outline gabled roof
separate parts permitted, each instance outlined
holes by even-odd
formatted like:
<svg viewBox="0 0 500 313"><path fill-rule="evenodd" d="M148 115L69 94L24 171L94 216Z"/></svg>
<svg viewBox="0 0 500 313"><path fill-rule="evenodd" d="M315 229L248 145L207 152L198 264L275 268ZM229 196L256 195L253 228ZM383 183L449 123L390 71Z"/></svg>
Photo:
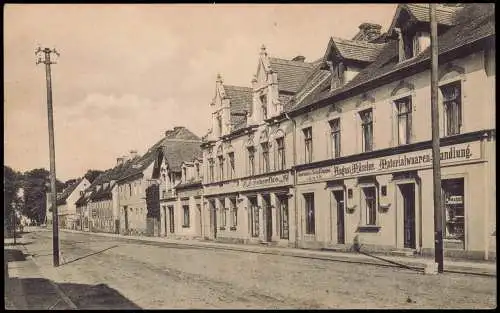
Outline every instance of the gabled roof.
<svg viewBox="0 0 500 313"><path fill-rule="evenodd" d="M439 55L451 51L485 38L495 35L494 4L464 4L464 9L458 12L455 18L457 24L439 36L438 41ZM294 105L291 110L296 110L327 98L344 94L352 93L353 89L379 79L391 73L398 71L404 71L415 66L417 64L430 61L430 46L414 58L398 64L398 44L396 40L393 40L384 47L375 61L364 69L346 85L332 91L320 92L315 94L307 101Z"/></svg>
<svg viewBox="0 0 500 313"><path fill-rule="evenodd" d="M366 62L373 62L376 58L380 52L385 46L385 43L371 43L364 41L360 41L343 39L335 37L331 37L327 50L325 54L325 62L332 49L336 50L341 58L348 60L352 60Z"/></svg>
<svg viewBox="0 0 500 313"><path fill-rule="evenodd" d="M278 79L278 88L281 93L281 91L293 93L297 92L307 76L314 67L314 64L309 63L301 61L296 61L288 60L277 58L269 58L270 68L277 73Z"/></svg>
<svg viewBox="0 0 500 313"><path fill-rule="evenodd" d="M56 203L57 205L61 205L66 204L66 201L69 196L70 196L80 183L83 179L84 178L79 178L78 180L66 188L57 198Z"/></svg>
<svg viewBox="0 0 500 313"><path fill-rule="evenodd" d="M415 4L399 4L396 10L396 12L389 28L388 33L391 33L394 28L397 24L401 13L404 12L408 13L415 21L429 23L430 21L429 10L429 4L423 3L419 3ZM452 26L456 24L456 15L459 11L463 9L462 5L453 7L444 5L436 5L436 17L438 24L449 26Z"/></svg>

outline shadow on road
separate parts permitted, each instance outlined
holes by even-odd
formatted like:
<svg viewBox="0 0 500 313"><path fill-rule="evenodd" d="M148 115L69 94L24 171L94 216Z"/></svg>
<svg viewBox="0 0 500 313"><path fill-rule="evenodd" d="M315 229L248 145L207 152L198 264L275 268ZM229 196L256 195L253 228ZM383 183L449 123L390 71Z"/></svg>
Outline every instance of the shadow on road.
<svg viewBox="0 0 500 313"><path fill-rule="evenodd" d="M5 287L5 292L6 302L14 309L31 309L46 310L71 309L70 305L64 301L56 291L52 282L44 278L14 278L6 278ZM142 309L137 305L128 299L115 289L111 288L105 284L92 285L71 283L55 283L78 309Z"/></svg>
<svg viewBox="0 0 500 313"><path fill-rule="evenodd" d="M24 261L26 260L26 256L25 255L21 250L15 249L4 249L4 263L7 262L11 262Z"/></svg>
<svg viewBox="0 0 500 313"><path fill-rule="evenodd" d="M118 247L118 245L114 245L114 246L109 247L105 249L99 251L74 259L61 264L59 265L61 266L69 264L86 258L91 256L99 254L111 249Z"/></svg>

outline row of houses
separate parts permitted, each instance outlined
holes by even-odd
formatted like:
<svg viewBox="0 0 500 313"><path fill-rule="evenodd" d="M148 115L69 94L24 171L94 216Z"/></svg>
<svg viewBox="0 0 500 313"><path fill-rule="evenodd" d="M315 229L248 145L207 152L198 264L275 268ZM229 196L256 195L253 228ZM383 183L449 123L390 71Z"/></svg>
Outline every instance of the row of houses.
<svg viewBox="0 0 500 313"><path fill-rule="evenodd" d="M176 127L141 157L132 152L129 157L118 159L117 165L100 176L89 186L79 181L81 194L75 206L75 226L85 230L172 237L191 237L242 243L262 243L303 248L347 250L357 241L367 250L434 254L434 213L431 139L429 6L425 4L400 4L386 33L381 33L381 25L363 23L353 39L329 38L322 58L309 63L302 55L289 60L270 56L263 45L257 60L257 70L249 87L225 84L219 74L215 83L215 94L210 104L211 130L201 139L183 127ZM493 4L443 5L437 8L439 63L439 114L440 118L442 201L445 255L489 259L496 255L495 122L495 26Z"/></svg>

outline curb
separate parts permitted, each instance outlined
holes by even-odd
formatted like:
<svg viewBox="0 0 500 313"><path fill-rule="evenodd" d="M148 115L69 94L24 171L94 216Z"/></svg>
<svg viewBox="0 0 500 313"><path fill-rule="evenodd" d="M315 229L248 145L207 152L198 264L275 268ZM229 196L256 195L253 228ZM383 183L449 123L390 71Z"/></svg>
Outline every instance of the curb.
<svg viewBox="0 0 500 313"><path fill-rule="evenodd" d="M61 289L56 283L46 277L46 278L54 288L59 297L72 309L77 310L78 308L71 300ZM37 266L39 270L42 268L38 262L29 254L29 250L23 245L23 249L28 253L26 257L26 259L33 261L33 263ZM58 303L59 302L57 302L50 307L46 309L51 310L52 310Z"/></svg>
<svg viewBox="0 0 500 313"><path fill-rule="evenodd" d="M99 233L62 229L62 231L72 233L91 234L106 237L117 238L127 240L135 240L145 242L153 242L171 244L185 246L210 248L231 251L235 251L262 254L278 255L283 256L330 261L357 264L362 264L385 267L400 268L406 268L424 273L427 264L433 260L412 260L396 261L388 259L383 259L383 255L378 259L381 261L373 261L369 258L377 259L379 256L373 256L359 257L355 254L342 256L330 255L323 255L302 253L293 251L282 251L272 250L272 247L267 250L260 250L261 247L241 246L243 247L226 246L223 244L215 242L187 242L180 240L162 241L136 236L125 236L117 234ZM457 265L447 265L448 269L445 268L444 272L449 273L472 275L491 277L496 277L496 269L494 273L487 269L475 268Z"/></svg>

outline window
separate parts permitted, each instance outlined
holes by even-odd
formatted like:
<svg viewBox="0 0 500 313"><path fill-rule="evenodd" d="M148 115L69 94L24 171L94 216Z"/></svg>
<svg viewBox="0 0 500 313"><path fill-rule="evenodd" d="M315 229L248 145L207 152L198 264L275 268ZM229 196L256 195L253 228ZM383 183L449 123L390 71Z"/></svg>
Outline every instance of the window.
<svg viewBox="0 0 500 313"><path fill-rule="evenodd" d="M304 129L303 128L305 147L305 163L311 163L312 161L312 127L309 127Z"/></svg>
<svg viewBox="0 0 500 313"><path fill-rule="evenodd" d="M128 184L129 193L129 197L133 196L132 195L132 188L131 184Z"/></svg>
<svg viewBox="0 0 500 313"><path fill-rule="evenodd" d="M411 97L409 96L395 101L397 112L397 120L398 128L397 126L398 136L398 144L400 145L409 144L411 141L412 117L412 104Z"/></svg>
<svg viewBox="0 0 500 313"><path fill-rule="evenodd" d="M262 115L263 119L267 119L268 118L267 105L267 96L265 95L263 95L260 97L262 110Z"/></svg>
<svg viewBox="0 0 500 313"><path fill-rule="evenodd" d="M267 142L261 144L262 152L261 171L261 173L265 173L269 172L269 146Z"/></svg>
<svg viewBox="0 0 500 313"><path fill-rule="evenodd" d="M251 232L251 236L254 237L258 237L259 235L259 209L257 205L257 200L256 198L252 198L250 199L249 199L251 207L250 214Z"/></svg>
<svg viewBox="0 0 500 313"><path fill-rule="evenodd" d="M230 179L234 178L235 167L234 158L234 152L230 152L229 154L228 152L228 171L227 176L228 174L228 179Z"/></svg>
<svg viewBox="0 0 500 313"><path fill-rule="evenodd" d="M249 147L248 150L248 175L251 176L255 174L255 148L253 147Z"/></svg>
<svg viewBox="0 0 500 313"><path fill-rule="evenodd" d="M237 224L237 214L238 210L236 202L236 198L232 198L231 200L230 198L231 208L231 226L234 228L236 228Z"/></svg>
<svg viewBox="0 0 500 313"><path fill-rule="evenodd" d="M363 205L364 205L365 224L368 225L376 225L376 188L374 187L364 187L366 188L362 188L362 190L364 197Z"/></svg>
<svg viewBox="0 0 500 313"><path fill-rule="evenodd" d="M288 200L286 196L280 196L278 199L279 205L278 203L279 208L280 228L280 238L283 239L289 239L289 227L288 204Z"/></svg>
<svg viewBox="0 0 500 313"><path fill-rule="evenodd" d="M189 205L183 205L183 227L189 227L190 225L190 214Z"/></svg>
<svg viewBox="0 0 500 313"><path fill-rule="evenodd" d="M184 182L187 182L187 171L185 167L183 169L183 178Z"/></svg>
<svg viewBox="0 0 500 313"><path fill-rule="evenodd" d="M449 240L456 240L461 241L461 248L464 248L465 233L464 212L464 181L463 177L458 179L450 179L442 180L442 191L443 195L442 199L444 203L443 228L444 232L443 237Z"/></svg>
<svg viewBox="0 0 500 313"><path fill-rule="evenodd" d="M209 161L209 182L214 182L214 160L215 159L211 158L207 161Z"/></svg>
<svg viewBox="0 0 500 313"><path fill-rule="evenodd" d="M363 152L365 152L372 151L373 147L373 114L372 109L369 109L364 111L360 112L361 123L362 129L362 144Z"/></svg>
<svg viewBox="0 0 500 313"><path fill-rule="evenodd" d="M223 156L218 156L219 170L219 180L223 180L224 178L224 161Z"/></svg>
<svg viewBox="0 0 500 313"><path fill-rule="evenodd" d="M460 129L462 124L461 107L461 82L457 81L440 87L443 97L444 114L445 122L445 136L449 136L453 135L460 134Z"/></svg>
<svg viewBox="0 0 500 313"><path fill-rule="evenodd" d="M220 202L219 210L220 218L220 224L221 228L225 228L226 224L226 209L224 206L224 199L221 199Z"/></svg>
<svg viewBox="0 0 500 313"><path fill-rule="evenodd" d="M276 139L277 149L277 169L280 170L284 170L286 166L285 159L285 154L284 137L282 137Z"/></svg>
<svg viewBox="0 0 500 313"><path fill-rule="evenodd" d="M221 116L217 116L218 133L218 136L221 136L222 134L222 121Z"/></svg>
<svg viewBox="0 0 500 313"><path fill-rule="evenodd" d="M400 62L406 60L410 59L414 57L420 53L420 45L419 38L421 34L417 32L407 29L400 33Z"/></svg>
<svg viewBox="0 0 500 313"><path fill-rule="evenodd" d="M198 163L195 164L196 172L196 176L198 180L200 177L200 167Z"/></svg>
<svg viewBox="0 0 500 313"><path fill-rule="evenodd" d="M331 139L331 156L332 158L336 158L340 157L340 118L333 119L335 120L330 121Z"/></svg>
<svg viewBox="0 0 500 313"><path fill-rule="evenodd" d="M306 218L305 216L306 224L306 234L315 234L315 215L314 200L314 196L313 192L308 194L304 194L305 206L305 212Z"/></svg>

